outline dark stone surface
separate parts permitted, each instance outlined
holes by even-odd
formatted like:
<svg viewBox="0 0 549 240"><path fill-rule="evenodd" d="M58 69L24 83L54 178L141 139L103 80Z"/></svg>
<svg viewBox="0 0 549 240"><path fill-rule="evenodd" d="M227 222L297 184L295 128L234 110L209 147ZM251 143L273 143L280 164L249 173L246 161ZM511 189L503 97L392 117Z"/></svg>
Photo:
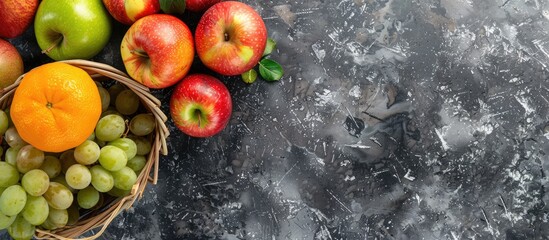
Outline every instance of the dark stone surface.
<svg viewBox="0 0 549 240"><path fill-rule="evenodd" d="M262 15L269 30L269 36L277 41L279 49L270 57L281 63L287 72L281 81L273 83L260 81L248 86L237 78L223 78L233 96L234 111L229 125L220 135L205 139L190 138L179 132L170 120L169 155L161 158L159 184L147 186L145 197L117 218L100 239L549 239L549 220L546 194L549 144L548 112L549 18L549 2L541 0L514 1L502 0L392 0L293 1L275 0L271 1L246 1ZM12 40L24 56L28 68L51 60L39 53L31 29L23 37ZM111 43L95 60L123 69L118 50L119 43L126 28L117 24ZM153 92L163 101L165 113L171 89ZM207 71L197 63L193 71ZM187 23L198 17L185 15Z"/></svg>

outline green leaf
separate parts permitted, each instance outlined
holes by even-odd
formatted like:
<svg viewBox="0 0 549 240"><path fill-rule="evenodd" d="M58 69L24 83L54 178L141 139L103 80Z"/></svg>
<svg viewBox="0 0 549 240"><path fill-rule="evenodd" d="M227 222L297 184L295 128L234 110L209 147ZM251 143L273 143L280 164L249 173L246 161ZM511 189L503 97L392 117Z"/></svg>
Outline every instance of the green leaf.
<svg viewBox="0 0 549 240"><path fill-rule="evenodd" d="M185 10L186 6L186 0L159 0L160 5L161 9L164 13L171 14L183 14Z"/></svg>
<svg viewBox="0 0 549 240"><path fill-rule="evenodd" d="M267 81L277 81L281 79L284 73L284 72L280 64L270 59L262 59L259 63L259 72L261 76L261 77Z"/></svg>
<svg viewBox="0 0 549 240"><path fill-rule="evenodd" d="M263 55L262 55L263 57L268 55L272 53L272 52L276 47L276 43L273 39L269 38L267 40L265 49Z"/></svg>
<svg viewBox="0 0 549 240"><path fill-rule="evenodd" d="M253 68L248 71L242 74L241 76L243 81L246 83L250 84L254 82L257 78L257 73Z"/></svg>

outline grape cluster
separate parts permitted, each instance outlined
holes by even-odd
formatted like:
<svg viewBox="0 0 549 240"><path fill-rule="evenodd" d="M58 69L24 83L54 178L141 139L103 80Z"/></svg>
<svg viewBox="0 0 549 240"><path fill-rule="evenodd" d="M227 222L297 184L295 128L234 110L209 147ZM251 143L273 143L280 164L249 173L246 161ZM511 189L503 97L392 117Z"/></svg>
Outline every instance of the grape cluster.
<svg viewBox="0 0 549 240"><path fill-rule="evenodd" d="M52 153L44 152L25 142L9 119L9 112L0 110L0 133L5 138L0 147L0 219L0 229L8 229L8 233L15 239L31 239L37 227L51 230L76 223L82 213L100 208L106 203L105 199L124 196L130 192L146 162L146 156L152 149L151 138L156 126L154 116L142 106L138 97L134 92L119 84L112 85L108 89L97 83L102 103L102 114L92 135L79 146L60 153Z"/></svg>

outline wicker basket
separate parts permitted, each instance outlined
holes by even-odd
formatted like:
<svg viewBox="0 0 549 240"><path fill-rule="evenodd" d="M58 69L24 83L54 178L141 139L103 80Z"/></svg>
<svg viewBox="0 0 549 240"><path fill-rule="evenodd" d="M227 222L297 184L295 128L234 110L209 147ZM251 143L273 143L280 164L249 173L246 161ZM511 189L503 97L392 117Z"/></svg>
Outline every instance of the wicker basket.
<svg viewBox="0 0 549 240"><path fill-rule="evenodd" d="M68 60L63 62L78 67L86 71L95 80L100 80L106 78L119 82L129 88L139 96L143 105L155 116L156 124L156 128L152 143L152 149L148 156L146 165L141 172L129 195L121 198L118 198L104 206L100 211L91 215L81 217L76 224L62 228L50 231L36 228L35 237L38 239L96 239L101 235L116 216L123 210L130 208L137 199L142 197L145 188L148 182L156 184L158 176L159 154L167 155L167 147L166 142L169 132L165 124L167 117L160 109L161 102L150 93L148 88L131 79L124 73L111 66L105 64L83 60ZM15 83L1 90L0 95L0 107L5 110L11 102L14 92L24 75L22 75ZM77 238L87 232L94 229L98 230L93 236L82 238Z"/></svg>

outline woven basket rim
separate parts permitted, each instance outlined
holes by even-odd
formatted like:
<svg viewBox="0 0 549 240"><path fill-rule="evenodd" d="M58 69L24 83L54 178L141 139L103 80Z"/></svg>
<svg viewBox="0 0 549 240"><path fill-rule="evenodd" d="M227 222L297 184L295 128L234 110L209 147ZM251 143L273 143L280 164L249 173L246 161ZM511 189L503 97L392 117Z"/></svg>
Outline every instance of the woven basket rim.
<svg viewBox="0 0 549 240"><path fill-rule="evenodd" d="M156 127L151 150L147 157L147 161L145 166L139 175L136 182L132 188L129 195L117 199L110 204L110 206L98 214L84 219L79 219L76 224L58 229L54 230L43 230L36 227L35 239L86 240L92 240L100 237L117 215L123 210L130 208L136 200L142 197L146 186L148 182L156 184L158 180L158 171L160 154L167 155L167 138L169 135L169 131L165 124L168 118L160 109L161 103L156 97L151 94L150 89L143 85L132 79L125 73L107 64L85 60L77 59L60 61L85 70L92 78L105 77L118 82L124 85L138 95L142 103L155 116ZM16 89L25 75L24 73L12 84L3 89L0 89L0 108L5 109L11 104L11 100ZM77 238L85 233L100 228L93 236L82 238Z"/></svg>

